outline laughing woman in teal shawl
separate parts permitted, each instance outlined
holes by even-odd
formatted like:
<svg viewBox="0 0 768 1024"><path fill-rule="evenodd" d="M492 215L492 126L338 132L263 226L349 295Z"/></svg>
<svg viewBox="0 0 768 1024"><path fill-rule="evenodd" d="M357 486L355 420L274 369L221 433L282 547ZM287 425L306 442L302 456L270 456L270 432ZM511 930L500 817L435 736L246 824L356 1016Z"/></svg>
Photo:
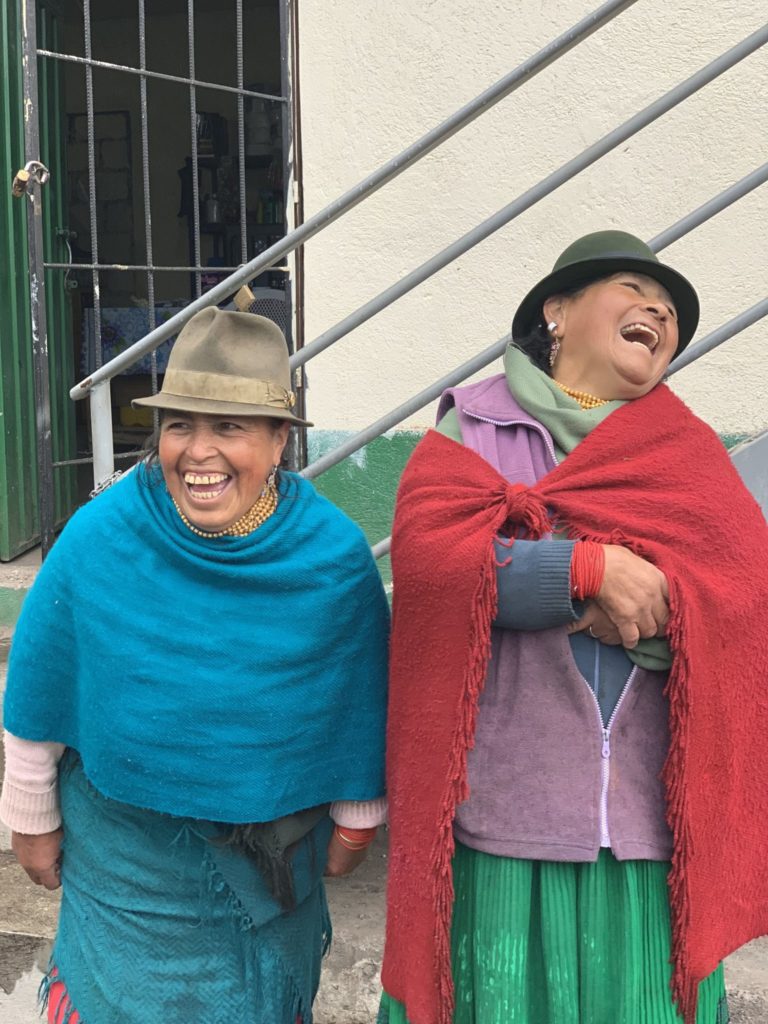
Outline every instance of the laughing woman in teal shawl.
<svg viewBox="0 0 768 1024"><path fill-rule="evenodd" d="M191 319L178 338L160 394L139 402L160 409L159 444L155 455L75 514L43 566L19 620L10 658L4 714L7 765L0 814L12 830L14 851L31 878L49 888L63 887L59 928L44 989L50 1021L89 1024L310 1024L321 959L331 937L322 874L345 875L364 857L366 843L382 817L384 722L388 610L374 562L360 529L301 478L277 469L294 415L285 341L274 324L255 315L207 309Z"/></svg>

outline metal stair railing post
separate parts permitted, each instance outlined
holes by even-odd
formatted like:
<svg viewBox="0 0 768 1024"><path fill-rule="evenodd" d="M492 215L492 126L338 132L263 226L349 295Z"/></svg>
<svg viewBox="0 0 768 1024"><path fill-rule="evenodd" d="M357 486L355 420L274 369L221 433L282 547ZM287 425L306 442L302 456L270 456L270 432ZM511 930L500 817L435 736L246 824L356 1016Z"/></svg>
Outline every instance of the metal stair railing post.
<svg viewBox="0 0 768 1024"><path fill-rule="evenodd" d="M507 224L599 159L708 84L768 42L768 23L743 40L608 133L507 205L373 298L292 356L292 366L300 366L351 332Z"/></svg>
<svg viewBox="0 0 768 1024"><path fill-rule="evenodd" d="M302 475L309 479L315 478L421 409L437 398L446 388L455 386L473 374L480 371L502 355L512 338L509 333L429 386L354 435L345 442L316 460L302 470ZM768 180L768 163L765 163L682 218L648 242L650 249L659 252L719 213Z"/></svg>
<svg viewBox="0 0 768 1024"><path fill-rule="evenodd" d="M90 392L90 410L91 438L94 466L99 465L99 479L94 479L94 490L114 475L115 469L115 463L112 436L111 431L107 432L102 429L102 425L107 418L111 424L112 411L111 406L111 388L110 381L106 380L98 384Z"/></svg>

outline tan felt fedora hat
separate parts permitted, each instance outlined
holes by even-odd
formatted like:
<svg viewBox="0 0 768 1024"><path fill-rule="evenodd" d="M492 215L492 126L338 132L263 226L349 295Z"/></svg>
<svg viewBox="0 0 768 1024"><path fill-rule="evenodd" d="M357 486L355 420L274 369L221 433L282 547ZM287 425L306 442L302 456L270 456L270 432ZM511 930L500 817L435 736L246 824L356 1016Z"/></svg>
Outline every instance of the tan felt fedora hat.
<svg viewBox="0 0 768 1024"><path fill-rule="evenodd" d="M133 400L132 405L211 415L268 416L304 426L314 425L292 413L297 398L292 390L287 346L281 330L271 320L251 313L225 311L209 307L194 315L181 330L171 352L160 392L156 395Z"/></svg>

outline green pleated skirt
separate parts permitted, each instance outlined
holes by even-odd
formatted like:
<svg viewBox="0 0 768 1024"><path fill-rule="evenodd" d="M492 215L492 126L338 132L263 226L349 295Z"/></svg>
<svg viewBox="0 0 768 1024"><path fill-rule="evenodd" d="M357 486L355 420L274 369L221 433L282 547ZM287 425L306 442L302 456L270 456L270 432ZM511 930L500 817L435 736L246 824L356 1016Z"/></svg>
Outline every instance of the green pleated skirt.
<svg viewBox="0 0 768 1024"><path fill-rule="evenodd" d="M456 997L454 1024L681 1024L670 996L670 925L667 889L668 863L648 861L617 861L608 850L601 851L598 861L584 864L532 861L488 855L457 844L453 865L456 897L452 925L452 958ZM726 1024L730 1020L721 965L699 986L697 1024ZM408 1024L404 1006L384 993L377 1024Z"/></svg>

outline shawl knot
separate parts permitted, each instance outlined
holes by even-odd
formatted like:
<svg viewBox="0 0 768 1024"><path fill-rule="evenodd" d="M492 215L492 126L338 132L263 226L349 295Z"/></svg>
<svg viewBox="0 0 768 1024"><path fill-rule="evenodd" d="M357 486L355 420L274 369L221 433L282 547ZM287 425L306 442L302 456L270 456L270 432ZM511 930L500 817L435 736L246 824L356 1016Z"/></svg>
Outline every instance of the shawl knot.
<svg viewBox="0 0 768 1024"><path fill-rule="evenodd" d="M540 494L531 488L521 484L507 484L505 491L505 519L503 531L511 535L522 529L535 540L541 537L550 529L549 516L543 499Z"/></svg>

